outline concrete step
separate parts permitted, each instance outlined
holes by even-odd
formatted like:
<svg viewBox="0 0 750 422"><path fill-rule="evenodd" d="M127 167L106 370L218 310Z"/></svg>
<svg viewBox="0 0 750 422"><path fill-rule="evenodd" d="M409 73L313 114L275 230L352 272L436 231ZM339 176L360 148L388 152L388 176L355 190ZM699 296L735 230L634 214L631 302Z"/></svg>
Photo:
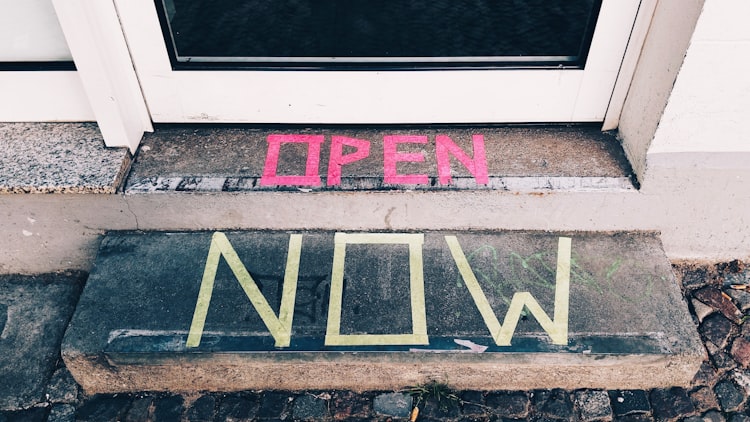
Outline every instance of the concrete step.
<svg viewBox="0 0 750 422"><path fill-rule="evenodd" d="M634 189L628 162L618 140L613 135L591 126L553 127L445 126L387 127L277 127L265 128L213 126L164 126L145 137L125 187L126 193L178 192L332 191L417 190L494 190L520 192L570 189L614 192Z"/></svg>
<svg viewBox="0 0 750 422"><path fill-rule="evenodd" d="M87 392L154 391L223 391L253 389L318 389L389 390L436 380L460 389L604 388L609 389L641 389L689 384L704 358L704 350L656 234L644 232L416 232L239 231L233 232L112 232L104 237L94 266L62 344L62 356L71 373Z"/></svg>

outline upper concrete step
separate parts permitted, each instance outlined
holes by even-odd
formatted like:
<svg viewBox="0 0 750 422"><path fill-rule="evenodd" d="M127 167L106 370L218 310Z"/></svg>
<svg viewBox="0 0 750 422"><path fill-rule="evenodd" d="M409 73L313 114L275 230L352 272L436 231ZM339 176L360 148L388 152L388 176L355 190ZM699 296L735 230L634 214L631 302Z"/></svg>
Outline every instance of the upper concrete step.
<svg viewBox="0 0 750 422"><path fill-rule="evenodd" d="M636 389L689 384L705 356L695 328L655 233L446 232L378 233L311 232L244 232L141 233L113 232L106 236L62 345L62 358L79 383L89 392L347 388L356 390L396 389L437 379L462 389L606 388L611 389Z"/></svg>
<svg viewBox="0 0 750 422"><path fill-rule="evenodd" d="M559 189L606 190L616 191L633 189L630 168L620 145L614 136L589 126L560 127L434 126L408 127L313 127L260 128L216 126L162 126L144 139L125 188L126 193L165 192L236 192L266 190L296 190L311 191L421 189L491 189L509 191L547 191Z"/></svg>

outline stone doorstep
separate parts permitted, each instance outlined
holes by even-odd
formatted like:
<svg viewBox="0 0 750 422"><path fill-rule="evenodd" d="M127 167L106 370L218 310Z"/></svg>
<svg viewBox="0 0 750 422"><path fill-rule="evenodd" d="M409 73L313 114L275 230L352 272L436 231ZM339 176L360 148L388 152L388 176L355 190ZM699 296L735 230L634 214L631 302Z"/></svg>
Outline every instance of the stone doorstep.
<svg viewBox="0 0 750 422"><path fill-rule="evenodd" d="M255 389L315 389L388 390L438 380L459 389L502 390L565 388L645 389L689 384L703 361L705 352L657 236L653 233L433 232L417 233L243 232L142 233L114 232L107 234L62 344L62 355L70 371L88 393L136 391L225 391Z"/></svg>
<svg viewBox="0 0 750 422"><path fill-rule="evenodd" d="M590 126L533 126L519 127L481 126L351 127L285 127L261 128L246 126L206 126L162 125L153 133L145 136L125 187L127 194L175 192L326 191L382 191L406 189L431 190L495 190L521 192L566 190L607 191L634 191L630 167L618 140L612 135Z"/></svg>

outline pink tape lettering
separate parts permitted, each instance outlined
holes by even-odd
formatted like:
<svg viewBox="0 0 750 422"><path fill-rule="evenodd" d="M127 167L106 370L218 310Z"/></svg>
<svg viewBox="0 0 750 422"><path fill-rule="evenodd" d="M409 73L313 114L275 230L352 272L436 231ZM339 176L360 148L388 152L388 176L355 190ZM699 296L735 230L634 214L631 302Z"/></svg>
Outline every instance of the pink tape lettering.
<svg viewBox="0 0 750 422"><path fill-rule="evenodd" d="M321 146L324 140L324 135L269 135L267 138L268 148L263 173L260 182L261 186L288 186L292 185L297 186L321 186L321 179L319 173L320 154ZM308 147L305 174L304 176L293 175L277 175L278 163L281 145L285 143L307 143Z"/></svg>
<svg viewBox="0 0 750 422"><path fill-rule="evenodd" d="M484 139L483 135L473 135L473 150L474 158L470 158L467 154L446 135L436 135L436 154L439 183L443 185L451 184L452 180L449 154L454 156L458 161L462 163L474 177L478 184L489 184L485 150Z"/></svg>
<svg viewBox="0 0 750 422"><path fill-rule="evenodd" d="M407 136L384 136L384 143L383 147L384 153L384 183L389 184L428 184L429 180L427 174L411 174L403 175L397 174L396 166L397 162L424 162L426 157L421 153L398 153L397 148L399 143L406 143L425 144L429 141L427 136Z"/></svg>
<svg viewBox="0 0 750 422"><path fill-rule="evenodd" d="M340 185L341 181L341 170L342 166L368 157L370 152L370 142L366 140L352 138L341 136L333 136L331 145L327 179L327 185L330 186ZM344 155L343 150L344 145L356 148L355 152Z"/></svg>

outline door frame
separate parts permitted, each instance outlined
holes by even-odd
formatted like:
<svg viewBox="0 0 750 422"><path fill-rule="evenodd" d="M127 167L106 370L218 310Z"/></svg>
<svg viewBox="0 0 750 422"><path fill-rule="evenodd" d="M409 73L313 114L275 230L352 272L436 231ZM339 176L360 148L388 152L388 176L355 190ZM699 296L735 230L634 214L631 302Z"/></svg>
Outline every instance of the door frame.
<svg viewBox="0 0 750 422"><path fill-rule="evenodd" d="M152 131L151 122L314 123L461 123L602 122L615 125L657 0L604 0L585 70L552 69L402 71L173 71L170 62L154 3L150 0L53 0L91 106L103 132L108 145L128 145L134 152L144 131ZM202 109L203 100L191 101L180 97L180 91L195 90L211 95L228 87L238 87L229 91L229 96L218 95L212 109ZM529 94L527 89L554 86L574 81L575 87L562 90L563 95L551 99ZM611 29L620 26L615 49L601 28ZM628 24L622 24L622 10L612 9L613 4L628 5ZM540 79L520 84L515 77L530 72ZM618 60L604 60L597 52L608 52ZM377 94L369 97L358 90L366 86ZM372 114L372 110L386 110L386 116ZM429 92L439 92L439 100L429 96ZM408 96L401 95L405 89L412 90ZM303 96L288 100L302 91Z"/></svg>
<svg viewBox="0 0 750 422"><path fill-rule="evenodd" d="M638 10L640 0L604 0L584 69L381 70L172 70L154 0L114 0L135 68L154 122L289 123L360 123L364 124L582 122L603 121Z"/></svg>

